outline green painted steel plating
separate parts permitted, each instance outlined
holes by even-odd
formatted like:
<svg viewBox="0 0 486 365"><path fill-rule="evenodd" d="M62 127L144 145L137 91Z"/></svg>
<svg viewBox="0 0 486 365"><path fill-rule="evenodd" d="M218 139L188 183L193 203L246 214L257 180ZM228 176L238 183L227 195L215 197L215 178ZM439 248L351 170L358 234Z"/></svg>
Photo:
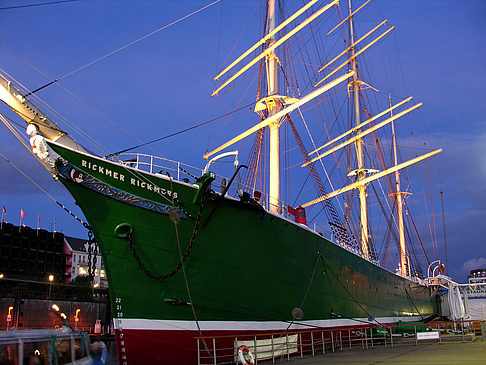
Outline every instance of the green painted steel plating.
<svg viewBox="0 0 486 365"><path fill-rule="evenodd" d="M292 309L299 307L304 314L303 320L316 320L331 319L333 312L342 318L393 317L430 316L438 312L436 299L432 298L429 288L413 283L369 262L307 229L271 214L261 215L261 207L228 199L213 199L210 195L206 198L201 220L205 221L215 206L218 206L206 227L200 229L190 256L184 264L193 299L191 303L201 321L292 321ZM192 308L187 305L160 305L164 303L188 303L188 299L183 276L181 272L164 281L151 280L140 268L127 245L120 245L115 227L128 220L133 227L132 237L137 244L137 251L147 268L154 272L167 272L180 263L175 227L169 216L109 198L78 183L74 179L60 179L79 204L91 226L100 245L111 293L114 318L126 319L193 320ZM169 180L138 172L165 191L177 192L177 203L192 216L198 215L199 206L193 203L196 190L190 185ZM105 183L111 183L135 196L151 197L157 202L167 200L164 196L155 195L136 184L105 178ZM193 218L179 221L177 227L182 250L187 250L195 225ZM83 171L83 161L90 162L90 157L53 145L57 153ZM123 166L103 161L111 170L128 176ZM318 251L325 259L317 263Z"/></svg>
<svg viewBox="0 0 486 365"><path fill-rule="evenodd" d="M208 188L211 183L211 182L215 180L215 174L211 172L208 172L202 176L199 181L195 182L195 184L199 186L199 188L196 192L193 199L193 204L199 204L201 201Z"/></svg>

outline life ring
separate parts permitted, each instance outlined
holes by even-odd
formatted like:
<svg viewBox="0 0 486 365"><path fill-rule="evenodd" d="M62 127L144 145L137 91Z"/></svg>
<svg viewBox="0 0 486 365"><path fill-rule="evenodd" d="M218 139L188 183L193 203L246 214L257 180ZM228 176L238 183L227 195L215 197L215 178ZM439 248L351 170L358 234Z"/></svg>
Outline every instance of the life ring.
<svg viewBox="0 0 486 365"><path fill-rule="evenodd" d="M242 345L238 347L238 355L242 365L256 364L255 363L254 358L252 354L248 348L244 345ZM244 356L244 352L246 352L247 353L249 358L249 362L246 361Z"/></svg>

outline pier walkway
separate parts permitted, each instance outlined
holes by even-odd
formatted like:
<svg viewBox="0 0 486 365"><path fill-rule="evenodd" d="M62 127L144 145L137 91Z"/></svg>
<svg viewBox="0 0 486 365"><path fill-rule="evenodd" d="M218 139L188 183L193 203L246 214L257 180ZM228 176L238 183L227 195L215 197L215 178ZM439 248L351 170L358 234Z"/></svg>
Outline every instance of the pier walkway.
<svg viewBox="0 0 486 365"><path fill-rule="evenodd" d="M478 340L474 342L456 342L438 343L420 344L419 346L409 345L405 345L385 348L381 347L377 347L360 352L355 350L330 353L321 356L311 357L305 357L302 359L295 358L289 363L293 365L309 365L340 364L378 365L427 364L447 365L472 364L486 364L486 341Z"/></svg>

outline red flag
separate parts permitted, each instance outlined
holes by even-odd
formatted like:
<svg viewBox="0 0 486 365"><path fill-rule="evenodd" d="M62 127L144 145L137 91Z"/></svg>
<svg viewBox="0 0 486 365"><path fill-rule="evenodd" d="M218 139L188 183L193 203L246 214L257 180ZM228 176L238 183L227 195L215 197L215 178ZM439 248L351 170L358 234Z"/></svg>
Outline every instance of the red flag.
<svg viewBox="0 0 486 365"><path fill-rule="evenodd" d="M6 213L6 209L4 205L3 206L3 214L5 217Z"/></svg>
<svg viewBox="0 0 486 365"><path fill-rule="evenodd" d="M21 215L22 220L24 217L24 213L23 209L21 209L20 213Z"/></svg>

